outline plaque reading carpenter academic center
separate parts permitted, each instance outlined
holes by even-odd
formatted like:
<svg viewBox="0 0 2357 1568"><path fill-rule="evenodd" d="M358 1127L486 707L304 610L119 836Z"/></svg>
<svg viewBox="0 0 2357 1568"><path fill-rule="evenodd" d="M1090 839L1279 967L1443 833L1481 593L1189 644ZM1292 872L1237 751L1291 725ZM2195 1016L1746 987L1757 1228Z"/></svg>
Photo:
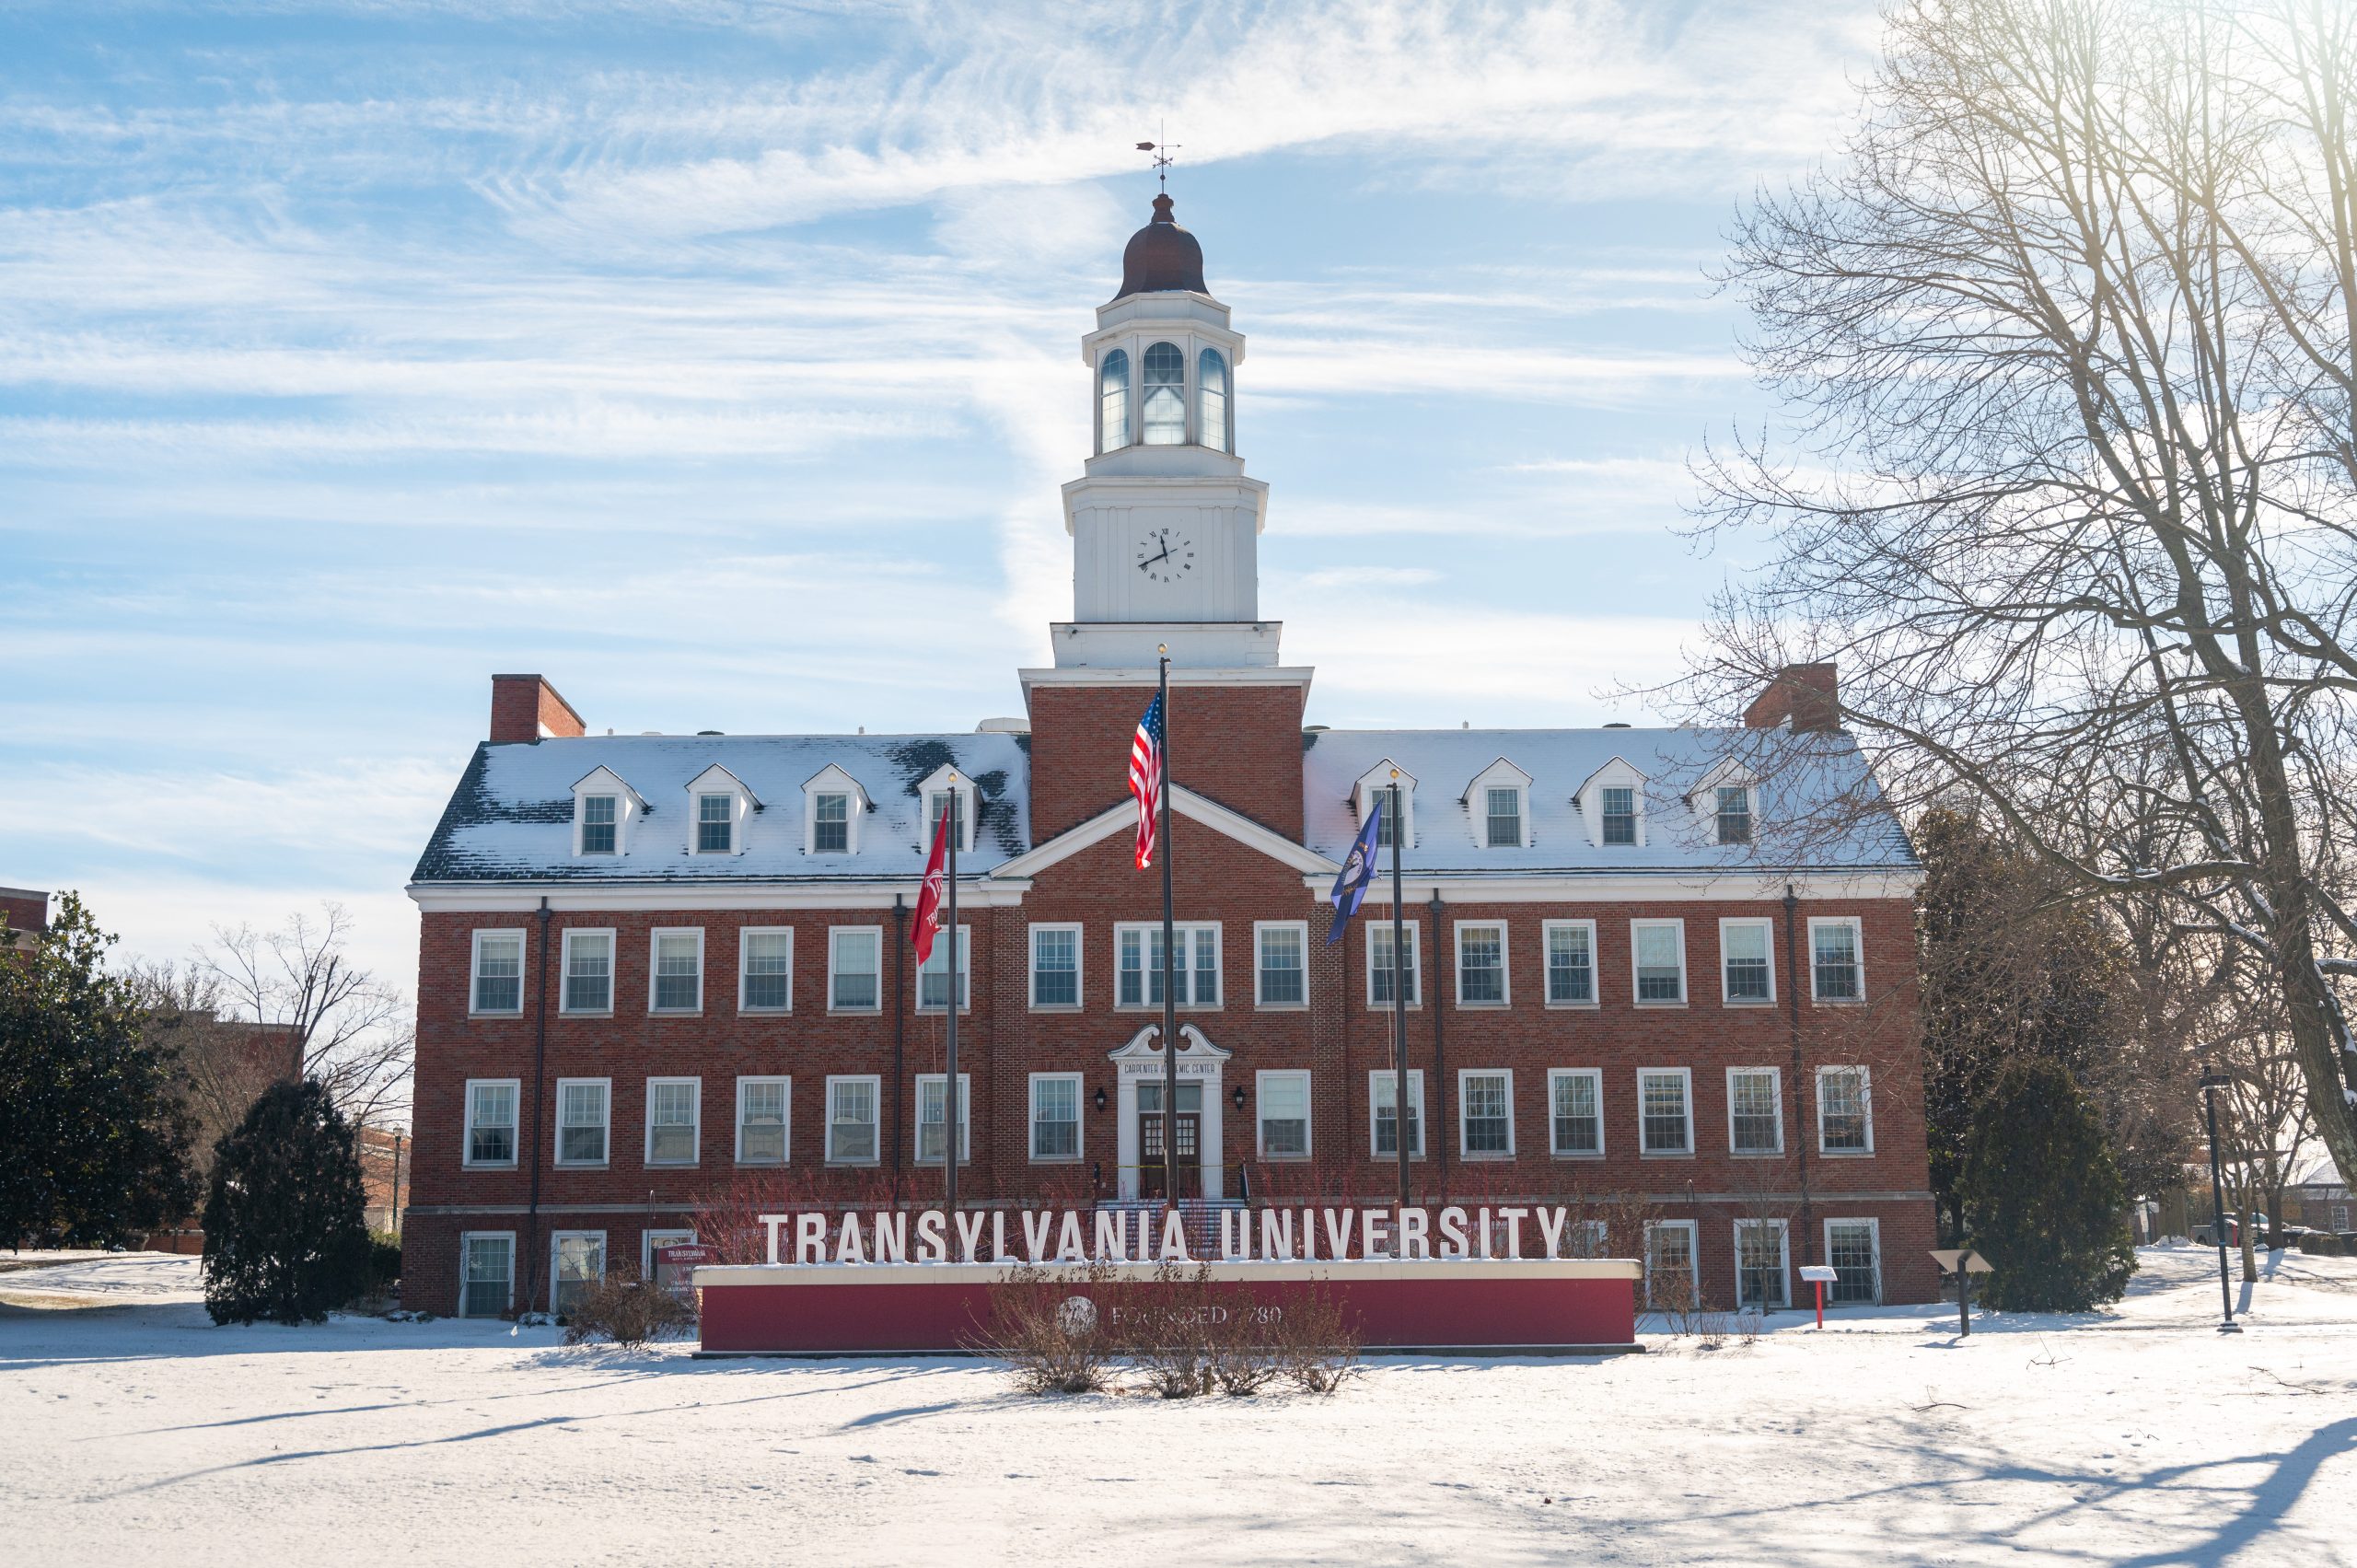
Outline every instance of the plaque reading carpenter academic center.
<svg viewBox="0 0 2357 1568"><path fill-rule="evenodd" d="M1314 1259L1409 1283L1447 1260L1629 1260L1638 1306L1796 1304L1800 1267L1831 1266L1830 1306L1935 1297L1919 1065L1911 1043L1914 857L1839 716L1834 668L1792 667L1722 728L1339 729L1310 722L1312 668L1285 662L1258 586L1270 487L1247 470L1251 383L1245 339L1206 284L1202 249L1158 197L1074 371L1094 440L1062 494L1073 554L1073 619L1047 627L1048 663L1016 672L1024 711L953 734L807 735L598 735L541 675L493 675L490 725L423 854L410 889L423 914L412 1197L404 1236L404 1300L471 1317L555 1309L612 1269L661 1272L656 1249L700 1240L727 1249L703 1276L765 1280L759 1214L818 1216L827 1280L871 1268L967 1270L1025 1256L1025 1216L1071 1216L1132 1215L1131 1258L1152 1256L1174 1219L1190 1256L1248 1271ZM1160 864L1141 872L1129 753L1167 659L1171 913L1166 945ZM940 1209L950 1159L963 1223L1016 1240L877 1264L873 1220ZM957 922L918 962L910 926L944 808L956 836ZM1362 910L1329 942L1336 875L1392 787ZM1271 1254L1262 1222L1283 1214L1292 1252ZM838 1259L844 1219L863 1235L861 1261ZM1329 1211L1390 1216L1329 1232ZM1402 1144L1415 1220L1399 1221ZM1417 1342L1457 1342L1426 1319Z"/></svg>

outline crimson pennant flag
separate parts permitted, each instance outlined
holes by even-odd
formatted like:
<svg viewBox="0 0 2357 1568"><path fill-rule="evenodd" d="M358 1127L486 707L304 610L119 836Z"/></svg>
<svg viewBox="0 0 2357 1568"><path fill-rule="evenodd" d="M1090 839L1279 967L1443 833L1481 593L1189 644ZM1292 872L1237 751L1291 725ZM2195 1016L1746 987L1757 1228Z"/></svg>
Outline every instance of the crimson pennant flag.
<svg viewBox="0 0 2357 1568"><path fill-rule="evenodd" d="M1151 865L1156 842L1157 813L1164 784L1166 736L1163 698L1157 694L1140 722L1132 742L1128 773L1129 790L1138 802L1139 815L1134 857L1136 868L1146 869Z"/></svg>
<svg viewBox="0 0 2357 1568"><path fill-rule="evenodd" d="M947 840L950 820L948 802L946 798L935 830L920 895L916 902L912 935L920 968L928 962L942 916L941 908L944 897Z"/></svg>

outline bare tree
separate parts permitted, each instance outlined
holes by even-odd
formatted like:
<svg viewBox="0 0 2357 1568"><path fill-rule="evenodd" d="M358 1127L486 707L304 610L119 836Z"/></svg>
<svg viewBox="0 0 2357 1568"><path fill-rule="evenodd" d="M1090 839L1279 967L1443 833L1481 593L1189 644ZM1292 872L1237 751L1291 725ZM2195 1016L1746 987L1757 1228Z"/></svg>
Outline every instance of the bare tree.
<svg viewBox="0 0 2357 1568"><path fill-rule="evenodd" d="M272 1029L288 1030L300 1044L304 1074L321 1082L354 1125L381 1122L405 1108L415 1042L410 1008L403 992L352 964L346 951L351 918L342 906L329 901L316 921L298 912L273 931L215 926L213 942L199 949L195 963L229 1015Z"/></svg>
<svg viewBox="0 0 2357 1568"><path fill-rule="evenodd" d="M1961 785L2082 895L2138 900L2161 912L2170 936L2203 935L2240 953L2279 1007L2311 1118L2345 1178L2357 1179L2357 1066L2342 989L2357 972L2351 859L2357 831L2357 8L2319 0L1897 0L1862 121L1833 168L1745 214L1725 280L1748 299L1756 371L1798 413L1792 426L1703 456L1704 536L1757 530L1773 541L1772 562L1724 596L1682 700L1720 714L1792 664L1832 659L1843 671L1838 720L1870 748L1901 807Z"/></svg>
<svg viewBox="0 0 2357 1568"><path fill-rule="evenodd" d="M288 1077L296 1065L291 1040L283 1030L265 1029L252 1022L226 1016L221 984L212 970L194 964L184 967L167 961L132 964L125 977L143 1004L150 1040L172 1048L174 1079L192 1125L192 1165L201 1176L209 1169L214 1147L222 1135L238 1126L264 1089Z"/></svg>

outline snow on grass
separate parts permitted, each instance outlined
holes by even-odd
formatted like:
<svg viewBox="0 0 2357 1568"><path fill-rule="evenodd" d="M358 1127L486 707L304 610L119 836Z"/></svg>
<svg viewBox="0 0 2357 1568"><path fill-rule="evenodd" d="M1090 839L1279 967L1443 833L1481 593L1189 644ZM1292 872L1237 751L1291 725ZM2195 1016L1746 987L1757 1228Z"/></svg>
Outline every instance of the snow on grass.
<svg viewBox="0 0 2357 1568"><path fill-rule="evenodd" d="M2086 1317L1983 1316L1960 1343L1952 1307L1841 1310L1818 1335L1801 1313L1778 1314L1756 1344L1648 1339L1655 1354L1588 1361L1387 1359L1340 1395L1161 1402L1142 1396L1024 1399L990 1365L957 1361L693 1362L685 1344L635 1353L559 1347L555 1330L343 1318L311 1328L213 1328L193 1300L193 1259L98 1258L0 1279L0 1557L37 1563L586 1563L1537 1562L1822 1563L1882 1562L2323 1563L2351 1562L2357 1459L2357 1261L2275 1254L2247 1298L2247 1331L2219 1336L2214 1252L2155 1248L2118 1310Z"/></svg>

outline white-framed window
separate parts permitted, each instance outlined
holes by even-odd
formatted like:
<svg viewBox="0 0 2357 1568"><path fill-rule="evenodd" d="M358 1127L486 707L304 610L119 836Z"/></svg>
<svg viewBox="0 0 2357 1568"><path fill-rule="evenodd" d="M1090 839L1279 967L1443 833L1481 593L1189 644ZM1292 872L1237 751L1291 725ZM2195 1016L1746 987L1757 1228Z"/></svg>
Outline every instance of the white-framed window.
<svg viewBox="0 0 2357 1568"><path fill-rule="evenodd" d="M1864 1001L1861 923L1856 917L1810 917L1807 923L1811 947L1812 1000L1820 1003L1854 1003Z"/></svg>
<svg viewBox="0 0 2357 1568"><path fill-rule="evenodd" d="M1310 1073L1300 1070L1262 1070L1256 1073L1255 1098L1258 1124L1258 1152L1262 1160L1306 1160L1311 1155L1310 1108Z"/></svg>
<svg viewBox="0 0 2357 1568"><path fill-rule="evenodd" d="M612 793L596 793L578 796L578 853L585 855L610 855L619 853L620 797Z"/></svg>
<svg viewBox="0 0 2357 1568"><path fill-rule="evenodd" d="M1605 845L1636 845L1639 842L1638 790L1632 785L1606 785L1599 791L1600 841Z"/></svg>
<svg viewBox="0 0 2357 1568"><path fill-rule="evenodd" d="M1376 848L1387 851L1393 847L1395 833L1404 828L1403 851L1412 851L1418 842L1415 820L1415 779L1401 769L1396 781L1391 776L1397 765L1387 758L1357 781L1353 791L1357 825L1362 830L1370 815L1381 805L1381 819L1375 842ZM1399 808L1396 814L1391 808L1391 787L1396 782L1399 790Z"/></svg>
<svg viewBox="0 0 2357 1568"><path fill-rule="evenodd" d="M1730 1153L1740 1156L1781 1155L1783 1147L1781 1111L1781 1075L1778 1067L1728 1067L1726 1074Z"/></svg>
<svg viewBox="0 0 2357 1568"><path fill-rule="evenodd" d="M971 925L960 923L952 941L946 934L937 932L929 955L918 969L917 1011L937 1013L947 1010L954 991L957 1008L961 1014L970 1010ZM951 964L953 953L955 958L954 981Z"/></svg>
<svg viewBox="0 0 2357 1568"><path fill-rule="evenodd" d="M1881 1299L1880 1256L1878 1220L1872 1218L1829 1218L1824 1222L1825 1257L1838 1276L1826 1293L1829 1305L1877 1304Z"/></svg>
<svg viewBox="0 0 2357 1568"><path fill-rule="evenodd" d="M1634 996L1638 1005L1683 1005L1687 1000L1683 920L1678 919L1631 921L1631 958L1634 976Z"/></svg>
<svg viewBox="0 0 2357 1568"><path fill-rule="evenodd" d="M815 797L813 812L814 821L812 849L813 854L837 854L849 853L850 832L850 796L843 792L821 792Z"/></svg>
<svg viewBox="0 0 2357 1568"><path fill-rule="evenodd" d="M1595 922L1584 920L1553 920L1543 923L1547 970L1547 1005L1550 1006L1595 1006L1597 1002Z"/></svg>
<svg viewBox="0 0 2357 1568"><path fill-rule="evenodd" d="M696 815L694 853L701 854L729 854L735 852L734 796L725 793L701 793L695 796Z"/></svg>
<svg viewBox="0 0 2357 1568"><path fill-rule="evenodd" d="M1774 999L1772 923L1763 919L1723 919L1719 922L1723 1000L1729 1006L1773 1005Z"/></svg>
<svg viewBox="0 0 2357 1568"><path fill-rule="evenodd" d="M861 825L870 803L866 793L857 781L839 765L830 764L804 783L806 854L815 856L858 854L860 846Z"/></svg>
<svg viewBox="0 0 2357 1568"><path fill-rule="evenodd" d="M1817 1069L1818 1133L1820 1153L1827 1155L1870 1155L1874 1149L1870 1077L1868 1069L1862 1065L1829 1065Z"/></svg>
<svg viewBox="0 0 2357 1568"><path fill-rule="evenodd" d="M460 1235L461 1262L459 1315L465 1318L493 1318L504 1315L513 1306L515 1232L465 1232Z"/></svg>
<svg viewBox="0 0 2357 1568"><path fill-rule="evenodd" d="M952 821L956 850L960 856L971 852L969 820L973 803L971 787L962 786L957 790L959 807ZM930 853L933 834L941 819L949 798L949 792L945 789L928 792L925 796L923 837L923 847Z"/></svg>
<svg viewBox="0 0 2357 1568"><path fill-rule="evenodd" d="M833 1012L873 1013L880 1010L881 953L882 931L878 926L834 926L829 932L829 1011Z"/></svg>
<svg viewBox="0 0 2357 1568"><path fill-rule="evenodd" d="M1468 1160L1511 1158L1515 1155L1514 1115L1511 1070L1463 1069L1459 1073L1460 1156Z"/></svg>
<svg viewBox="0 0 2357 1568"><path fill-rule="evenodd" d="M581 1295L604 1278L606 1271L606 1234L603 1230L554 1231L552 1236L551 1277L552 1284L551 1310L560 1318L570 1315Z"/></svg>
<svg viewBox="0 0 2357 1568"><path fill-rule="evenodd" d="M650 932L651 961L649 1010L659 1013L697 1013L702 1009L703 931L700 928L657 929Z"/></svg>
<svg viewBox="0 0 2357 1568"><path fill-rule="evenodd" d="M554 1158L556 1165L571 1167L602 1167L609 1161L610 1107L610 1079L602 1078L560 1078L555 1085L558 1109Z"/></svg>
<svg viewBox="0 0 2357 1568"><path fill-rule="evenodd" d="M1307 947L1307 924L1301 922L1256 922L1254 927L1255 951L1255 1003L1260 1008L1302 1008L1307 1005L1306 965Z"/></svg>
<svg viewBox="0 0 2357 1568"><path fill-rule="evenodd" d="M1491 848L1524 848L1524 790L1515 786L1492 784L1484 787L1484 845Z"/></svg>
<svg viewBox="0 0 2357 1568"><path fill-rule="evenodd" d="M942 1074L918 1074L916 1081L918 1105L916 1162L922 1164L941 1164L945 1141L946 1080ZM958 1083L958 1158L960 1165L970 1163L970 1074L959 1073Z"/></svg>
<svg viewBox="0 0 2357 1568"><path fill-rule="evenodd" d="M1645 1296L1648 1307L1656 1309L1692 1307L1700 1302L1700 1286L1696 1221L1651 1221L1644 1225Z"/></svg>
<svg viewBox="0 0 2357 1568"><path fill-rule="evenodd" d="M609 1014L613 1010L616 934L612 929L568 928L562 934L563 984L560 996L560 1011L568 1014Z"/></svg>
<svg viewBox="0 0 2357 1568"><path fill-rule="evenodd" d="M1560 1157L1600 1157L1604 1152L1604 1129L1601 1109L1601 1073L1595 1069L1550 1069L1549 1074L1550 1155Z"/></svg>
<svg viewBox="0 0 2357 1568"><path fill-rule="evenodd" d="M1030 927L1030 1005L1035 1011L1076 1010L1083 1005L1082 928L1079 924L1035 924Z"/></svg>
<svg viewBox="0 0 2357 1568"><path fill-rule="evenodd" d="M518 928L477 930L472 934L470 1002L470 1012L475 1015L519 1015L523 1010L522 979L525 933Z"/></svg>
<svg viewBox="0 0 2357 1568"><path fill-rule="evenodd" d="M1233 451L1227 364L1224 355L1216 348L1205 347L1198 354L1198 433L1201 445L1224 453Z"/></svg>
<svg viewBox="0 0 2357 1568"><path fill-rule="evenodd" d="M1694 1153L1691 1120L1690 1069L1681 1068L1640 1069L1637 1074L1641 1135L1640 1153L1645 1156L1686 1156Z"/></svg>
<svg viewBox="0 0 2357 1568"><path fill-rule="evenodd" d="M1081 1156L1081 1118L1082 1075L1075 1073L1036 1073L1029 1074L1029 1158L1034 1163L1075 1163Z"/></svg>
<svg viewBox="0 0 2357 1568"><path fill-rule="evenodd" d="M472 1167L513 1167L517 1164L519 1079L469 1080L466 1085L462 1166Z"/></svg>
<svg viewBox="0 0 2357 1568"><path fill-rule="evenodd" d="M690 1078L648 1078L645 1087L645 1140L644 1163L649 1166L693 1166L699 1162L701 1079Z"/></svg>
<svg viewBox="0 0 2357 1568"><path fill-rule="evenodd" d="M1185 355L1175 344L1159 341L1147 347L1141 357L1140 440L1143 445L1182 445L1186 443Z"/></svg>
<svg viewBox="0 0 2357 1568"><path fill-rule="evenodd" d="M1124 924L1116 926L1116 1006L1126 1008L1161 1006L1163 969L1162 935L1160 924ZM1221 1005L1220 927L1216 923L1174 925L1176 1002L1180 1008L1212 1008Z"/></svg>
<svg viewBox="0 0 2357 1568"><path fill-rule="evenodd" d="M1453 926L1457 960L1457 1005L1460 1007L1503 1008L1510 1005L1507 957L1507 924L1500 921L1457 921Z"/></svg>
<svg viewBox="0 0 2357 1568"><path fill-rule="evenodd" d="M790 1158L791 1077L784 1075L741 1076L737 1079L735 1159L738 1165L784 1165Z"/></svg>
<svg viewBox="0 0 2357 1568"><path fill-rule="evenodd" d="M1784 1219L1738 1219L1735 1223L1735 1242L1739 1305L1772 1309L1789 1307L1788 1225Z"/></svg>
<svg viewBox="0 0 2357 1568"><path fill-rule="evenodd" d="M1375 1159L1396 1161L1398 1156L1396 1105L1398 1087L1397 1069L1376 1069L1369 1072L1370 1145ZM1409 1070L1409 1153L1411 1160L1424 1157L1424 1080L1422 1069Z"/></svg>
<svg viewBox="0 0 2357 1568"><path fill-rule="evenodd" d="M1590 1219L1567 1220L1557 1245L1556 1256L1566 1259L1600 1259L1611 1256L1608 1228L1606 1221Z"/></svg>
<svg viewBox="0 0 2357 1568"><path fill-rule="evenodd" d="M1098 449L1100 453L1122 448L1131 443L1129 410L1131 384L1130 357L1125 350L1116 347L1107 353L1098 365Z"/></svg>
<svg viewBox="0 0 2357 1568"><path fill-rule="evenodd" d="M692 1288L691 1269L661 1263L657 1257L659 1251L669 1247L695 1245L694 1230L677 1228L648 1228L642 1232L640 1277L659 1288L681 1293Z"/></svg>
<svg viewBox="0 0 2357 1568"><path fill-rule="evenodd" d="M829 1164L870 1165L877 1162L880 1106L880 1079L875 1075L830 1075L826 1083L827 1119L825 1157Z"/></svg>
<svg viewBox="0 0 2357 1568"><path fill-rule="evenodd" d="M1367 1001L1370 1008L1392 1008L1393 927L1389 918L1370 918L1365 921ZM1404 984L1406 1003L1411 1009L1421 1004L1420 965L1421 945L1419 922L1403 922L1405 945Z"/></svg>
<svg viewBox="0 0 2357 1568"><path fill-rule="evenodd" d="M793 927L740 927L738 1008L743 1013L782 1013L791 1011L794 944Z"/></svg>
<svg viewBox="0 0 2357 1568"><path fill-rule="evenodd" d="M1752 788L1744 784L1721 784L1714 788L1714 827L1716 842L1722 845L1747 845L1753 842Z"/></svg>

